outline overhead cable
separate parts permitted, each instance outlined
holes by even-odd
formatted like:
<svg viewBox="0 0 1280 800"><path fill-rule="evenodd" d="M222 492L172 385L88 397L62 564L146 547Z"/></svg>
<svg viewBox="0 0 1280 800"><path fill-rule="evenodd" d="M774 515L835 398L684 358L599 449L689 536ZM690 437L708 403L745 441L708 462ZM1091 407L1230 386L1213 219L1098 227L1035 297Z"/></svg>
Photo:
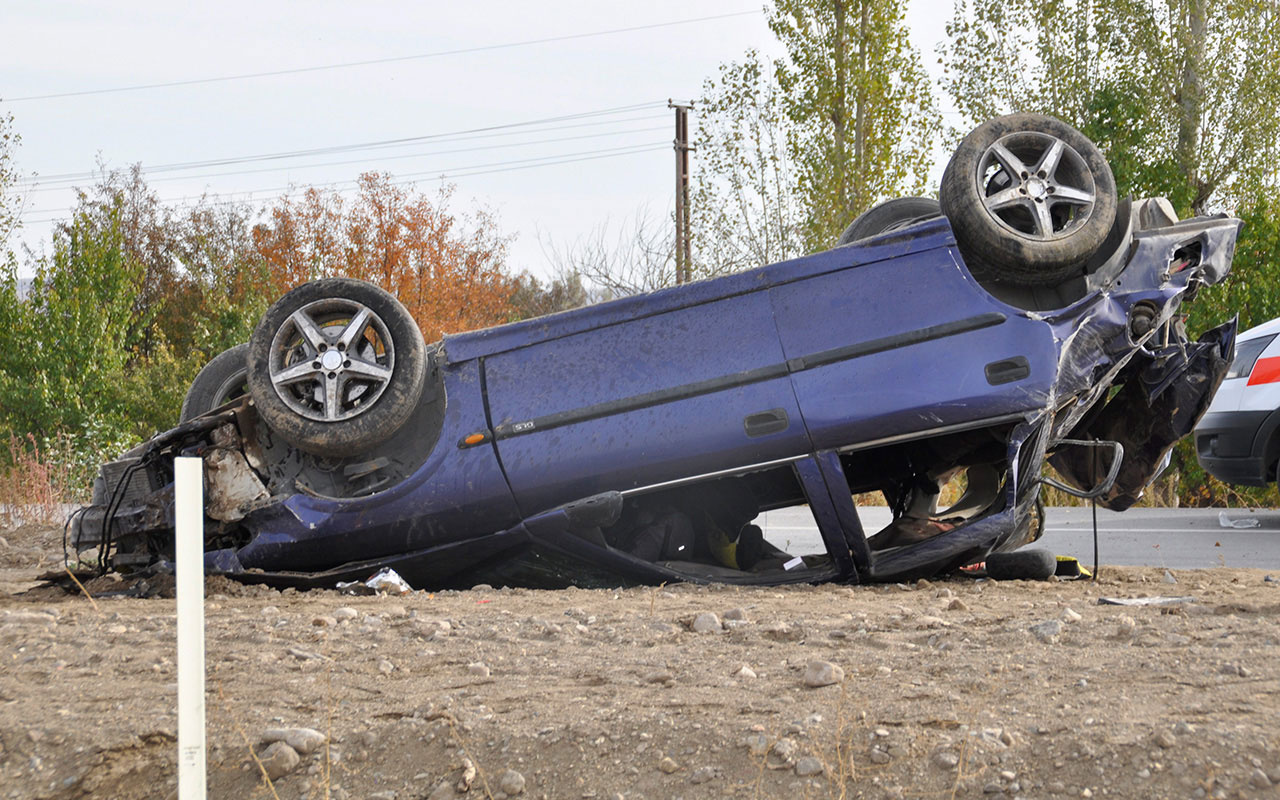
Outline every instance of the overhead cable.
<svg viewBox="0 0 1280 800"><path fill-rule="evenodd" d="M160 82L117 87L21 96L7 99L10 103L116 93L244 80L410 61L470 53L514 48L656 29L711 21L762 13L757 9L667 22L495 44L430 52L421 54L355 61L332 64L174 81Z"/></svg>

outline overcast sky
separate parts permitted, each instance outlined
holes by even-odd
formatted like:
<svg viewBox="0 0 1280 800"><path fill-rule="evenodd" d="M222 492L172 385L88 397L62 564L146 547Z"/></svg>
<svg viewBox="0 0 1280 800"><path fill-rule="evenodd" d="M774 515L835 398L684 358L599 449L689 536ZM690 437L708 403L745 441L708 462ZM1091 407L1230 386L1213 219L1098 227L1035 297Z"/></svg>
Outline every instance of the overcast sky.
<svg viewBox="0 0 1280 800"><path fill-rule="evenodd" d="M233 162L150 172L147 179L161 198L183 204L203 192L265 203L290 185L331 184L344 189L363 170L387 171L433 192L444 174L456 187L454 211L483 207L496 213L501 231L515 236L508 261L513 270L547 274L546 240L565 247L603 224L618 226L644 208L657 220L671 208L674 191L673 121L665 101L695 98L705 77L749 48L777 52L759 6L747 0L652 0L642 3L481 0L466 3L311 0L307 3L234 0L208 3L0 0L0 24L7 34L0 55L0 113L9 112L23 141L15 156L19 170L36 182L24 187L24 242L36 248L48 240L52 219L65 218L75 198L69 185L102 162L111 169L141 162L145 170L192 162ZM909 18L915 43L931 69L951 3L911 0ZM317 67L458 50L470 52L234 80L57 97L40 96ZM332 150L299 158L244 159L320 148ZM663 26L599 35L581 35L643 26ZM533 40L575 36L550 42L498 47ZM352 147L415 137L404 144Z"/></svg>

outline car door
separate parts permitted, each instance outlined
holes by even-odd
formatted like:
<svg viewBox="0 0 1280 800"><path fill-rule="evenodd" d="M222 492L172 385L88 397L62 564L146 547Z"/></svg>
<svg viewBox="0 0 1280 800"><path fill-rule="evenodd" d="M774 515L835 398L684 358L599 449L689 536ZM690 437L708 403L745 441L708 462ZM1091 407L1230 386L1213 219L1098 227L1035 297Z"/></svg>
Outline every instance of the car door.
<svg viewBox="0 0 1280 800"><path fill-rule="evenodd" d="M621 320L606 306L581 310L608 323L484 357L486 390L499 458L521 511L526 515L601 491L633 489L801 455L810 449L786 367L768 296L760 288L682 305L691 290L704 293L711 283L673 289L632 302L634 310Z"/></svg>
<svg viewBox="0 0 1280 800"><path fill-rule="evenodd" d="M847 267L811 270L812 276L780 283L769 290L779 334L806 426L816 449L842 448L1039 409L1051 400L1050 387L1056 373L1056 350L1049 327L991 298L962 268L953 250L934 246L859 264L857 247L823 253L821 259L846 258Z"/></svg>

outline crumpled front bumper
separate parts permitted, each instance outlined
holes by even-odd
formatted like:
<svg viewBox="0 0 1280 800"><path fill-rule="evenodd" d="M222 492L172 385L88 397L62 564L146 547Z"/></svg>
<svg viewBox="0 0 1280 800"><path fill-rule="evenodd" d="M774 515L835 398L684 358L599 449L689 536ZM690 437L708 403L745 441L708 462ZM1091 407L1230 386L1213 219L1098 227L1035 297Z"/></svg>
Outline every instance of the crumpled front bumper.
<svg viewBox="0 0 1280 800"><path fill-rule="evenodd" d="M1142 349L1126 368L1123 387L1096 413L1085 419L1072 434L1074 438L1119 442L1124 448L1123 462L1112 488L1097 499L1100 506L1120 512L1132 506L1164 467L1167 457L1178 440L1190 433L1205 413L1233 358L1237 323L1234 319L1203 334L1197 342L1175 342L1152 353ZM1071 484L1085 491L1096 484L1106 471L1105 460L1094 449L1064 448L1050 457L1049 462Z"/></svg>

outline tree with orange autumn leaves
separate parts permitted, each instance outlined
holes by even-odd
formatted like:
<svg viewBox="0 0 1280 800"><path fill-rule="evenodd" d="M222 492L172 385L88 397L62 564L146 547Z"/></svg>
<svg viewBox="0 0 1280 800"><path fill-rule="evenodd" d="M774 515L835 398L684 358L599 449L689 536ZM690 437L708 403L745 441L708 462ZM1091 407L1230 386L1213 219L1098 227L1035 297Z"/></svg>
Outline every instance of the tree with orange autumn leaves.
<svg viewBox="0 0 1280 800"><path fill-rule="evenodd" d="M507 239L498 234L491 218L481 213L469 228L446 210L452 189L443 188L434 199L394 184L388 174L366 173L359 177L357 194L349 200L336 192L309 188L297 199L285 196L269 212L269 220L253 228L254 247L265 263L271 294L277 296L306 281L337 275L371 281L393 294L410 310L428 342L442 335L501 323L510 320L516 282L506 274L504 262Z"/></svg>

